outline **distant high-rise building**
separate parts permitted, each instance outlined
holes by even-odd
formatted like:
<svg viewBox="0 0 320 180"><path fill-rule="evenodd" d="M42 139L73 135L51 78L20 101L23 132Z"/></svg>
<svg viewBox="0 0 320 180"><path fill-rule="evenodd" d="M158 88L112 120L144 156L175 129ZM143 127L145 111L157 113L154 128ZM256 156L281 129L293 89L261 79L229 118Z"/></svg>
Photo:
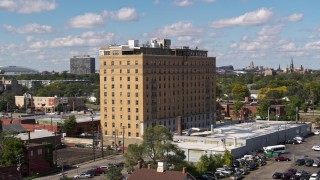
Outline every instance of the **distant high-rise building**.
<svg viewBox="0 0 320 180"><path fill-rule="evenodd" d="M210 128L210 124L215 124L216 94L215 90L216 84L215 74L216 72L216 58L207 56L207 50L191 49L186 46L179 48L171 48L171 41L167 39L162 40L155 40L150 43L140 46L137 40L129 40L128 45L118 45L101 47L99 51L100 61L100 76L101 126L105 142L119 145L122 140L122 136L127 139L125 145L132 143L136 143L134 139L142 137L145 129L155 125L162 125L166 127L171 131L177 131L193 127Z"/></svg>
<svg viewBox="0 0 320 180"><path fill-rule="evenodd" d="M82 56L74 56L71 58L70 59L70 73L75 74L88 74L95 73L95 58L91 57L88 55L84 55Z"/></svg>

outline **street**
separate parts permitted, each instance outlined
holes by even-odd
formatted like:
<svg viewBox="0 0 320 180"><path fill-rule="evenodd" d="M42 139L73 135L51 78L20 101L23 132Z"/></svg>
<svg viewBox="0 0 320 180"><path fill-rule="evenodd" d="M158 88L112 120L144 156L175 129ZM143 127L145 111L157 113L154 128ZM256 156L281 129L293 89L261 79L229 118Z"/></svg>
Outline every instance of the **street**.
<svg viewBox="0 0 320 180"><path fill-rule="evenodd" d="M124 160L123 155L118 155L114 156L110 156L104 159L100 159L93 162L80 164L79 163L78 168L66 171L65 172L67 177L72 177L77 174L79 174L88 170L92 167L96 166L100 166L104 165L117 163L125 161ZM52 175L39 178L36 178L36 180L59 180L59 175L57 175L61 173L60 171L59 173ZM91 179L99 180L106 179L103 174L99 176L95 176L94 178Z"/></svg>

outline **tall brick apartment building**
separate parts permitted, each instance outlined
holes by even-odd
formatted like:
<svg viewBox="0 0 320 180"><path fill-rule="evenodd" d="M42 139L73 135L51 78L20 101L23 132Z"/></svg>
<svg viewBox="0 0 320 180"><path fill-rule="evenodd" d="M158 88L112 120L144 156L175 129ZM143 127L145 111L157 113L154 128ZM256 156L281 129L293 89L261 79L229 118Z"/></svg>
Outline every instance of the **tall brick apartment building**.
<svg viewBox="0 0 320 180"><path fill-rule="evenodd" d="M171 40L165 39L153 40L151 43L140 46L138 40L129 40L127 45L117 45L101 47L99 51L100 59L100 79L101 113L101 123L107 144L111 142L121 143L123 135L126 139L125 145L133 142L142 136L145 129L153 125L164 125L171 131L177 131L177 117L181 115L182 123L182 129L193 127L210 127L210 124L214 124L215 100L215 94L216 81L215 77L216 61L216 57L208 57L208 53L206 50L192 49L186 46L177 48L171 48Z"/></svg>

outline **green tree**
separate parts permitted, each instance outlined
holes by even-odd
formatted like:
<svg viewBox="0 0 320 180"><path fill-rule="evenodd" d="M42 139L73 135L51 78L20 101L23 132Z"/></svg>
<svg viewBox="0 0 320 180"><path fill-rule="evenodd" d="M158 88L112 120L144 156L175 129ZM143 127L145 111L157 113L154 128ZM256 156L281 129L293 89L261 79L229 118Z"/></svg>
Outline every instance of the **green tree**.
<svg viewBox="0 0 320 180"><path fill-rule="evenodd" d="M226 150L225 149L224 155L222 157L224 164L230 167L232 165L233 161L233 156L230 151Z"/></svg>
<svg viewBox="0 0 320 180"><path fill-rule="evenodd" d="M207 172L209 170L209 166L211 162L209 161L212 161L210 157L209 157L205 154L203 154L200 158L198 163L196 164L196 168L199 174L201 174Z"/></svg>
<svg viewBox="0 0 320 180"><path fill-rule="evenodd" d="M233 108L233 112L236 116L238 120L239 119L240 113L240 111L243 105L240 101L236 101L234 104Z"/></svg>
<svg viewBox="0 0 320 180"><path fill-rule="evenodd" d="M146 155L152 160L154 164L155 164L157 160L161 159L165 159L167 153L168 154L172 148L171 143L172 145L173 136L168 130L166 127L162 126L155 126L153 127L147 128L143 136L143 145L145 148Z"/></svg>
<svg viewBox="0 0 320 180"><path fill-rule="evenodd" d="M129 171L133 170L134 164L135 166L138 161L143 161L143 157L144 149L142 145L134 144L133 144L129 146L127 151L124 155L125 161L125 167L126 167L128 172L131 172Z"/></svg>
<svg viewBox="0 0 320 180"><path fill-rule="evenodd" d="M249 89L248 89L246 85L236 84L234 84L232 90L233 98L236 100L242 101L246 98L244 97L249 97L250 95Z"/></svg>
<svg viewBox="0 0 320 180"><path fill-rule="evenodd" d="M258 115L259 115L264 118L265 117L269 116L268 115L268 108L270 107L270 103L269 100L264 99L260 101L260 104L257 110Z"/></svg>
<svg viewBox="0 0 320 180"><path fill-rule="evenodd" d="M0 96L0 111L4 111L16 109L15 100L15 95L13 93L9 93L5 92Z"/></svg>
<svg viewBox="0 0 320 180"><path fill-rule="evenodd" d="M110 166L108 169L108 171L106 171L105 176L107 180L122 180L122 172L121 174L122 168L115 166Z"/></svg>
<svg viewBox="0 0 320 180"><path fill-rule="evenodd" d="M76 120L76 118L73 114L71 117L70 115L68 119L64 121L63 128L67 134L71 134L77 123Z"/></svg>
<svg viewBox="0 0 320 180"><path fill-rule="evenodd" d="M7 166L11 166L16 164L16 159L18 156L19 155L23 155L23 144L20 139L8 134L4 135L3 132L1 136L0 149L1 149L0 154L0 165Z"/></svg>

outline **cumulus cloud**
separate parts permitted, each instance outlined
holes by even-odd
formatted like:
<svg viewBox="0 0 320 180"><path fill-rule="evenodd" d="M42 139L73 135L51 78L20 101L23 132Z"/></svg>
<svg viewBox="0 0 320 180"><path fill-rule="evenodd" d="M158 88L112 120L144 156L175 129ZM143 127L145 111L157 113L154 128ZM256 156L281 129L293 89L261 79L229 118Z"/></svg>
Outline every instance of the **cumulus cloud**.
<svg viewBox="0 0 320 180"><path fill-rule="evenodd" d="M36 13L44 11L49 11L53 10L57 8L57 3L56 5L55 1L41 0L3 0L1 1L0 2L0 10L15 12L19 13L24 14Z"/></svg>
<svg viewBox="0 0 320 180"><path fill-rule="evenodd" d="M112 18L117 20L124 21L135 21L139 19L139 17L136 12L135 8L131 8L125 7L126 8L122 8L116 12L111 12L111 14Z"/></svg>
<svg viewBox="0 0 320 180"><path fill-rule="evenodd" d="M173 3L174 5L182 7L191 6L193 3L189 0L174 0Z"/></svg>
<svg viewBox="0 0 320 180"><path fill-rule="evenodd" d="M157 30L157 34L164 37L167 36L175 37L184 36L195 36L200 35L203 31L203 29L201 28L195 27L191 22L181 21L174 24L168 25L158 31Z"/></svg>
<svg viewBox="0 0 320 180"><path fill-rule="evenodd" d="M310 42L305 45L305 48L308 49L320 49L320 41L316 41L314 42Z"/></svg>
<svg viewBox="0 0 320 180"><path fill-rule="evenodd" d="M89 32L82 33L81 35L77 36L69 36L56 38L52 40L46 40L40 41L42 40L36 40L29 42L29 47L33 49L52 48L76 47L83 46L99 46L103 44L105 42L109 42L113 39L115 35L112 33L108 33L102 32L98 33L89 31Z"/></svg>
<svg viewBox="0 0 320 180"><path fill-rule="evenodd" d="M270 21L272 17L273 13L270 9L264 8L262 8L255 11L249 12L248 12L240 16L231 18L229 19L224 19L213 22L209 24L210 27L215 28L220 28L234 26L246 26L259 25L264 24Z"/></svg>
<svg viewBox="0 0 320 180"><path fill-rule="evenodd" d="M98 27L104 25L104 19L102 15L91 13L85 13L87 14L77 16L69 20L68 25L68 27L73 28L84 28L88 29Z"/></svg>
<svg viewBox="0 0 320 180"><path fill-rule="evenodd" d="M33 24L27 24L21 27L17 28L10 25L3 25L3 28L7 31L11 33L20 34L26 34L37 33L41 34L46 33L50 33L54 31L52 27L47 25L42 25L35 23L31 23Z"/></svg>
<svg viewBox="0 0 320 180"><path fill-rule="evenodd" d="M203 0L203 1L209 3L213 3L217 1L215 0Z"/></svg>
<svg viewBox="0 0 320 180"><path fill-rule="evenodd" d="M287 17L284 17L283 20L286 21L294 22L301 21L303 19L304 15L300 13L296 13L294 14L293 14Z"/></svg>

